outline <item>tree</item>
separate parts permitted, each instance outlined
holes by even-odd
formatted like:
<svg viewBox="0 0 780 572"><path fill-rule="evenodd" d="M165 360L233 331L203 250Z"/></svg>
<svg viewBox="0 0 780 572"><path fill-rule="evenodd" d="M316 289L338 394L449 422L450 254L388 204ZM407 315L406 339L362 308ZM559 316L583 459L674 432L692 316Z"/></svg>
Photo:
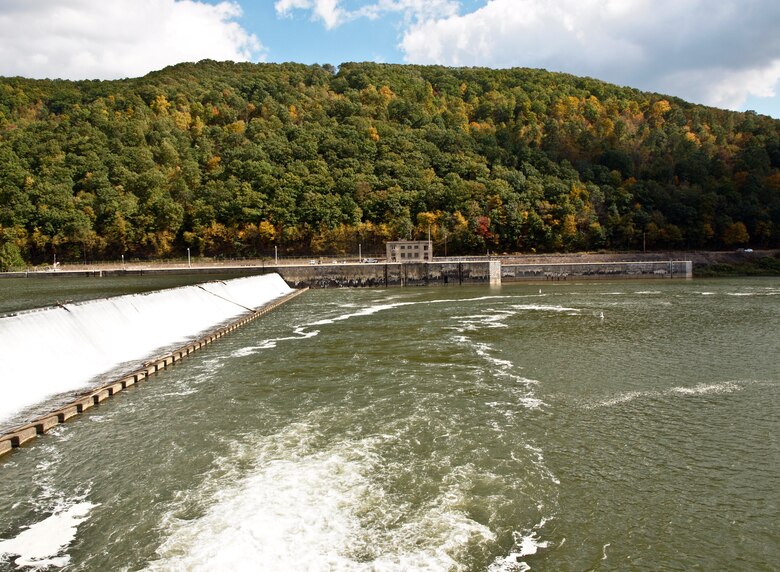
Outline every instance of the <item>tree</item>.
<svg viewBox="0 0 780 572"><path fill-rule="evenodd" d="M18 246L14 241L11 232L3 230L0 226L0 272L6 272L25 268L25 262Z"/></svg>
<svg viewBox="0 0 780 572"><path fill-rule="evenodd" d="M740 221L727 225L723 232L723 243L728 246L745 245L749 243L750 239L747 229L744 223Z"/></svg>

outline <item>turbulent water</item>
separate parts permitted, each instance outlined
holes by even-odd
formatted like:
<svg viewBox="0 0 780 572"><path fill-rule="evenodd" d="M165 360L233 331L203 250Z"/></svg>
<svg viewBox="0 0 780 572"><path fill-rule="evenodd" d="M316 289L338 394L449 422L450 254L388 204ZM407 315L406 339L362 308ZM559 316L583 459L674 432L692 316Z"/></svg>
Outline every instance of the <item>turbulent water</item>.
<svg viewBox="0 0 780 572"><path fill-rule="evenodd" d="M471 571L564 570L776 570L780 557L780 416L780 281L748 280L566 283L485 287L312 291L201 351L148 382L124 392L0 461L0 569L63 567L67 570Z"/></svg>

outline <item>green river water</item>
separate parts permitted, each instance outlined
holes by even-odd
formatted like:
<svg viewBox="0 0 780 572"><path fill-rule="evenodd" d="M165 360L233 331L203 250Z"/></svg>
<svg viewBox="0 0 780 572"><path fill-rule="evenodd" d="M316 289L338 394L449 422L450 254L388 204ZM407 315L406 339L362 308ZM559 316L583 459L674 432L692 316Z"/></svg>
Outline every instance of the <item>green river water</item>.
<svg viewBox="0 0 780 572"><path fill-rule="evenodd" d="M135 570L387 571L778 570L780 543L780 282L776 279L727 279L704 281L635 281L431 288L318 290L309 292L191 356L0 460L0 570L16 570L26 563L39 568L106 571ZM10 280L0 283L0 312L9 312L65 298L77 299L174 285L95 279ZM58 537L55 549L34 548Z"/></svg>

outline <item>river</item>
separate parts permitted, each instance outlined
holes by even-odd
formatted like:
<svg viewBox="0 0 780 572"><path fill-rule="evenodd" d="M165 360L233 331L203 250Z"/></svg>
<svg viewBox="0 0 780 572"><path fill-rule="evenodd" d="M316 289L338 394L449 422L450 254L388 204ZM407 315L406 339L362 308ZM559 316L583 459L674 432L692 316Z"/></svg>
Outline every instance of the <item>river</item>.
<svg viewBox="0 0 780 572"><path fill-rule="evenodd" d="M775 570L780 559L780 282L776 278L523 284L469 287L317 290L309 292L204 349L146 383L133 387L0 460L0 569L131 570L405 571L636 570ZM99 296L99 279L3 282L2 311L9 312L63 298ZM107 282L106 294L140 290L139 283Z"/></svg>

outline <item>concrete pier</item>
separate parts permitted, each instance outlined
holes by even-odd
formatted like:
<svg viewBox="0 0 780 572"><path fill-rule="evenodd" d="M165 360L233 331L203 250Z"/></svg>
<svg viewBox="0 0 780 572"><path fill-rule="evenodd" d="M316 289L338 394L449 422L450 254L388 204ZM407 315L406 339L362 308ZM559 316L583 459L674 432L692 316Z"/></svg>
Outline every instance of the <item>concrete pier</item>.
<svg viewBox="0 0 780 572"><path fill-rule="evenodd" d="M91 396L89 396L80 399L74 402L76 406L78 413L82 413L87 410L93 407L95 403Z"/></svg>
<svg viewBox="0 0 780 572"><path fill-rule="evenodd" d="M59 423L63 423L69 419L79 414L78 409L76 405L70 405L58 410L56 413Z"/></svg>
<svg viewBox="0 0 780 572"><path fill-rule="evenodd" d="M109 383L93 389L78 397L70 403L34 420L27 424L0 435L0 457L34 439L37 435L45 433L54 427L106 401L114 395L131 386L148 379L156 373L176 363L184 357L257 318L266 314L303 293L308 289L304 288L293 292L262 307L240 317L226 326L221 327L195 341L183 347L145 363L141 368Z"/></svg>
<svg viewBox="0 0 780 572"><path fill-rule="evenodd" d="M108 388L103 388L91 394L94 404L96 405L109 398L111 395Z"/></svg>
<svg viewBox="0 0 780 572"><path fill-rule="evenodd" d="M119 392L120 392L124 389L124 385L121 381L117 381L117 382L107 387L108 395L109 397L114 395Z"/></svg>
<svg viewBox="0 0 780 572"><path fill-rule="evenodd" d="M53 427L60 423L58 415L55 413L44 418L40 419L34 424L36 428L37 434L42 434L46 432Z"/></svg>
<svg viewBox="0 0 780 572"><path fill-rule="evenodd" d="M38 433L36 427L33 425L28 425L14 431L10 436L10 440L13 447L18 447L36 437Z"/></svg>

